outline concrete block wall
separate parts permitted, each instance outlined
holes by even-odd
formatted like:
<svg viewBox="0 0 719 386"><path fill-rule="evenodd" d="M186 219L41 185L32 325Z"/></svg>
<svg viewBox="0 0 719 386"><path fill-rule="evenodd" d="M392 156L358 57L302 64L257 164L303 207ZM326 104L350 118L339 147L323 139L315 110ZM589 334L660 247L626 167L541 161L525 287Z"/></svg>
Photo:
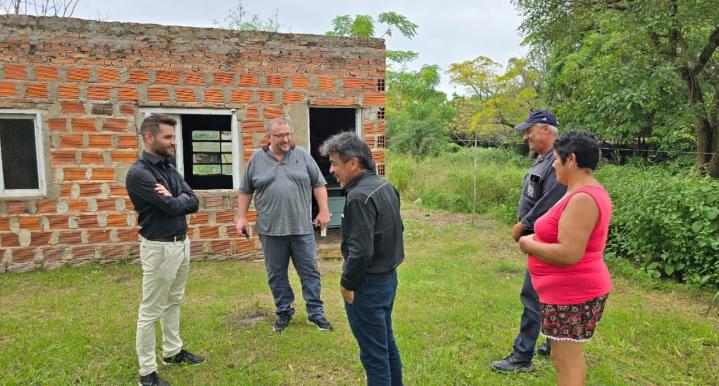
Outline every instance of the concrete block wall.
<svg viewBox="0 0 719 386"><path fill-rule="evenodd" d="M384 171L384 102L385 48L383 40L271 33L95 21L54 17L0 16L0 109L29 109L41 111L46 165L47 196L0 200L0 273L77 264L135 259L139 250L136 217L123 185L127 170L139 153L138 127L144 108L237 109L243 169L253 151L266 142L264 123L271 118L285 116L300 106L356 106L362 110L362 134L372 149L380 170ZM258 241L238 238L234 229L236 191L200 191L201 210L189 218L193 258L228 258L254 255Z"/></svg>

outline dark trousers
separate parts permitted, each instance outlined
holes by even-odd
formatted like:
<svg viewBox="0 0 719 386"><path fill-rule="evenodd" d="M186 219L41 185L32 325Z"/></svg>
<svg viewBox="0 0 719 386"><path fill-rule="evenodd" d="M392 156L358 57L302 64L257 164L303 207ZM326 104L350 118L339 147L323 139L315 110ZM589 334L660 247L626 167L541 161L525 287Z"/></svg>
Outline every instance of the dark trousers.
<svg viewBox="0 0 719 386"><path fill-rule="evenodd" d="M259 235L265 256L265 264L268 277L268 282L275 302L276 314L293 314L294 293L289 283L288 272L290 258L300 278L303 297L305 301L308 317L323 316L323 303L320 298L321 288L321 278L317 266L315 238L313 234L303 235L277 236Z"/></svg>
<svg viewBox="0 0 719 386"><path fill-rule="evenodd" d="M367 376L367 382L368 386L402 385L402 365L399 351L396 344L392 328L392 312L397 286L397 274L395 270L391 274L380 278L370 278L354 291L354 299L352 304L345 302L345 308L350 326L360 348L360 358Z"/></svg>
<svg viewBox="0 0 719 386"><path fill-rule="evenodd" d="M523 311L520 322L520 330L513 344L513 351L515 355L528 361L531 361L534 355L535 345L539 335L541 325L540 316L540 304L538 296L532 285L529 272L527 270L522 289L520 294L520 298L523 305Z"/></svg>

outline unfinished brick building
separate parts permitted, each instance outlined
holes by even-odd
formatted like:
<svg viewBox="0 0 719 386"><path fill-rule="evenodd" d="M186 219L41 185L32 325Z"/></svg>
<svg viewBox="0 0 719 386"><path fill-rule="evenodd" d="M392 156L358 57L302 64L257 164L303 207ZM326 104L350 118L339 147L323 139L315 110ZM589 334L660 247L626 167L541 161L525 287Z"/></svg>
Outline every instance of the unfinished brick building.
<svg viewBox="0 0 719 386"><path fill-rule="evenodd" d="M370 144L380 174L384 174L384 101L385 47L382 39L364 39L108 22L48 17L13 16L0 18L0 272L21 271L94 261L133 260L138 254L137 221L124 187L125 174L142 146L137 129L144 115L159 111L179 118L176 166L200 197L201 210L189 217L193 258L222 258L253 255L257 250L257 241L238 238L234 229L238 182L253 151L266 143L264 123L274 117L288 117L294 124L295 142L318 156L317 147L329 134L352 129ZM317 158L324 173L329 173L327 161ZM331 185L331 198L341 193Z"/></svg>

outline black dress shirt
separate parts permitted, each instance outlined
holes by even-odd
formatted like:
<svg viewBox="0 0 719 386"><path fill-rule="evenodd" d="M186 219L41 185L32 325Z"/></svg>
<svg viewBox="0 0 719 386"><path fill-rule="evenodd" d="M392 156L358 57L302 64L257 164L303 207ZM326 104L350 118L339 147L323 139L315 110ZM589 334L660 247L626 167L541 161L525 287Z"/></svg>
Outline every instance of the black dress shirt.
<svg viewBox="0 0 719 386"><path fill-rule="evenodd" d="M131 166L126 177L126 189L138 215L138 222L141 228L139 233L147 239L164 239L184 235L187 231L186 215L197 211L199 205L197 197L174 166L166 160L143 151L142 157ZM161 184L171 193L173 197L165 197L154 191L157 183Z"/></svg>

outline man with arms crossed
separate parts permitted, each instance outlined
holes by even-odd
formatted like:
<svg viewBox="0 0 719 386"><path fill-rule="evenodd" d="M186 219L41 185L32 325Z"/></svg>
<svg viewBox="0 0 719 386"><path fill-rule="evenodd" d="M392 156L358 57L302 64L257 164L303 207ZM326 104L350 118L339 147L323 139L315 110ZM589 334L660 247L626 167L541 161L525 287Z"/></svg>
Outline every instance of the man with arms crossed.
<svg viewBox="0 0 719 386"><path fill-rule="evenodd" d="M518 222L512 227L512 236L516 242L522 235L533 234L534 222L560 199L566 192L566 186L558 183L556 179L556 174L552 165L554 158L553 146L558 134L558 121L553 113L541 110L533 110L526 121L518 125L516 129L523 132L523 139L528 142L530 150L538 155L533 166L525 176L518 209ZM529 272L526 272L524 281L520 296L524 309L521 317L519 333L515 339L512 353L506 358L492 362L492 369L499 372L531 371L536 342L539 334L541 324L539 318L539 298L531 283ZM548 357L550 350L549 341L537 348L537 353Z"/></svg>
<svg viewBox="0 0 719 386"><path fill-rule="evenodd" d="M365 369L368 385L402 385L402 366L392 327L392 313L397 285L397 268L404 259L403 238L403 225L400 213L400 195L389 182L375 174L375 165L368 145L353 132L346 132L331 137L322 145L321 152L330 158L330 169L347 194L342 223L342 242L341 249L344 261L340 290L345 301L345 308L350 326L360 348L360 359Z"/></svg>
<svg viewBox="0 0 719 386"><path fill-rule="evenodd" d="M323 331L332 330L332 325L325 319L323 305L320 298L321 280L317 265L316 246L311 215L313 192L319 207L319 214L313 222L323 228L329 223L330 217L328 206L326 183L317 164L307 151L293 144L290 122L284 119L273 119L268 124L269 144L256 151L251 158L241 182L238 200L238 220L236 226L237 232L249 238L249 228L247 214L253 195L258 216L256 226L263 249L268 280L274 300L278 319L273 326L273 331L280 332L288 327L294 314L294 293L287 278L290 257L300 278L303 297L306 303L308 321Z"/></svg>
<svg viewBox="0 0 719 386"><path fill-rule="evenodd" d="M140 366L140 386L156 385L161 386L169 384L158 377L155 349L155 326L158 319L161 324L163 343L163 364L198 364L204 362L205 358L191 353L183 349L183 343L179 335L180 321L180 305L183 299L189 271L190 253L190 242L187 233L186 215L198 211L198 198L169 160L175 153L175 120L169 116L153 114L143 120L141 129L145 149L141 157L130 167L126 179L126 189L137 213L141 236L140 255L143 272L142 301L139 308L136 336L136 349Z"/></svg>

